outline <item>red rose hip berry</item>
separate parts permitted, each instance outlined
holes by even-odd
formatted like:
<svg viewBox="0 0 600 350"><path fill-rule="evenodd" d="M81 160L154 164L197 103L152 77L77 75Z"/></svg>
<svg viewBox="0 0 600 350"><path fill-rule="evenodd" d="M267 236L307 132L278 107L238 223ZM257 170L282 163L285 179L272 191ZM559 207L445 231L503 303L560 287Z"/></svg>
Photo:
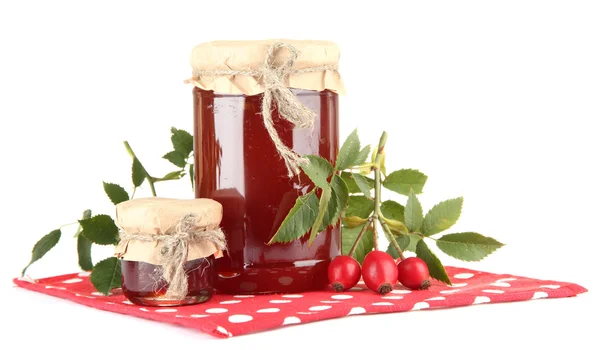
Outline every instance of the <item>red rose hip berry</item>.
<svg viewBox="0 0 600 350"><path fill-rule="evenodd" d="M398 281L406 287L415 290L420 289L424 290L430 288L430 277L428 268L425 262L421 259L417 257L410 257L400 262L397 267L398 275Z"/></svg>
<svg viewBox="0 0 600 350"><path fill-rule="evenodd" d="M361 273L361 268L359 262L352 257L346 255L342 255L334 258L330 263L328 269L328 276L329 282L334 290L337 292L342 292L355 286L360 279Z"/></svg>
<svg viewBox="0 0 600 350"><path fill-rule="evenodd" d="M397 267L393 258L388 253L380 251L372 251L366 255L362 265L362 274L364 282L369 289L380 294L386 294L390 292L397 281L398 275Z"/></svg>

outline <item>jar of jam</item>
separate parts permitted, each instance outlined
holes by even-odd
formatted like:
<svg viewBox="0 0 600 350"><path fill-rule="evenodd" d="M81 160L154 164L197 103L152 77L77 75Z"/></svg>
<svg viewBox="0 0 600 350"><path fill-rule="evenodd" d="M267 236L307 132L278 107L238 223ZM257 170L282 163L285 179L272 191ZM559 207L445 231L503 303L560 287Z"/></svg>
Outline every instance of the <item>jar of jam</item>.
<svg viewBox="0 0 600 350"><path fill-rule="evenodd" d="M192 51L193 85L195 173L195 196L210 198L222 204L224 210L222 225L229 245L224 257L216 262L216 285L219 292L237 294L290 293L323 289L327 284L327 268L331 259L340 254L341 241L339 224L328 226L309 246L307 234L292 242L268 244L298 198L313 189L313 184L303 173L293 169L283 153L287 150L299 155L318 155L334 163L338 149L338 94L344 91L342 80L336 69L340 52L334 43L321 41L268 41L219 41L199 45ZM309 127L298 125L298 120L304 116L297 106L310 110L312 114ZM285 146L284 152L278 142Z"/></svg>
<svg viewBox="0 0 600 350"><path fill-rule="evenodd" d="M114 254L121 259L122 287L125 296L134 304L152 306L175 306L201 303L209 300L214 293L215 261L222 256L222 251L225 247L225 237L219 226L222 216L222 207L218 202L208 199L181 200L161 198L143 198L122 202L117 205L116 223L120 230L120 241Z"/></svg>

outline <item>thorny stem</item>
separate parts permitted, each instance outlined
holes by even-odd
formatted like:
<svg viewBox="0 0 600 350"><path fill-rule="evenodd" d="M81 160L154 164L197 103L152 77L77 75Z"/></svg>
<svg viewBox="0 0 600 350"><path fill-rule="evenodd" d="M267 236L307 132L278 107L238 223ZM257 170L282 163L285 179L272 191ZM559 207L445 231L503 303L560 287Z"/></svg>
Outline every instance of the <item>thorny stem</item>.
<svg viewBox="0 0 600 350"><path fill-rule="evenodd" d="M352 257L353 256L356 249L364 234L368 228L371 224L372 223L372 219L370 217L357 236L357 238L355 241L348 254L348 256Z"/></svg>
<svg viewBox="0 0 600 350"><path fill-rule="evenodd" d="M141 167L143 170L145 177L149 184L151 191L152 195L155 197L157 196L154 184L154 180L152 178L140 162ZM139 157L138 159L127 141L123 141L124 145L128 153L134 160L137 158L139 162Z"/></svg>

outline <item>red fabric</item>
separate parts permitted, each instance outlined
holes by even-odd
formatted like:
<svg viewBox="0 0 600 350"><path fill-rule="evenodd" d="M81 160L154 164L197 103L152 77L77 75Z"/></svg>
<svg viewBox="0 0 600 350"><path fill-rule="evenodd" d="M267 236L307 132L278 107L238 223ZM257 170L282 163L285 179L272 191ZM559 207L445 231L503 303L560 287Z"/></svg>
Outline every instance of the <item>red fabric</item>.
<svg viewBox="0 0 600 350"><path fill-rule="evenodd" d="M86 273L72 274L41 279L36 281L13 280L20 287L66 299L95 308L193 328L217 337L227 337L278 328L284 326L360 314L399 312L433 308L446 308L487 303L494 303L537 299L570 297L588 291L581 286L571 283L541 280L509 275L501 275L447 266L447 271L454 285L450 287L436 281L428 291L409 291L398 284L392 292L383 296L373 293L361 284L349 291L342 293L324 291L287 295L262 295L252 296L230 295L216 295L206 303L173 308L153 307L142 307L132 304L119 292L107 297L95 291Z"/></svg>

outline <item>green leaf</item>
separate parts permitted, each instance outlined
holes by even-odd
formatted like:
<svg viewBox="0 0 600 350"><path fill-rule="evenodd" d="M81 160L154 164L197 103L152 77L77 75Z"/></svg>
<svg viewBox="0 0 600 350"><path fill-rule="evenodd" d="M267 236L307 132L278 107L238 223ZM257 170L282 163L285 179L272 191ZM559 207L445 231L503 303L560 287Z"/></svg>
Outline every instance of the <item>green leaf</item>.
<svg viewBox="0 0 600 350"><path fill-rule="evenodd" d="M159 182L173 180L177 180L181 178L185 175L185 172L181 170L179 170L177 171L171 172L160 178L153 178L154 183L155 182Z"/></svg>
<svg viewBox="0 0 600 350"><path fill-rule="evenodd" d="M473 232L460 233L448 234L438 238L436 243L438 248L446 254L457 259L470 262L475 261L479 261L503 246L505 245L492 238Z"/></svg>
<svg viewBox="0 0 600 350"><path fill-rule="evenodd" d="M132 168L132 182L135 187L139 187L144 181L146 175L146 171L145 169L140 162L137 158L137 157L133 159Z"/></svg>
<svg viewBox="0 0 600 350"><path fill-rule="evenodd" d="M380 209L384 217L402 222L404 222L405 218L405 207L400 204L392 200L388 200L381 203Z"/></svg>
<svg viewBox="0 0 600 350"><path fill-rule="evenodd" d="M358 132L356 128L347 138L341 147L337 157L335 168L338 170L344 170L352 166L358 158L358 156L361 152L360 147L360 142L358 136Z"/></svg>
<svg viewBox="0 0 600 350"><path fill-rule="evenodd" d="M341 172L341 177L347 185L349 194L350 193L362 193L361 189L358 186L354 178L354 174L349 172ZM374 189L374 180L370 178L363 176L366 181L368 184L370 189Z"/></svg>
<svg viewBox="0 0 600 350"><path fill-rule="evenodd" d="M115 257L111 257L97 263L94 267L90 276L90 280L96 289L101 293L109 296L111 289L121 287L121 281L122 277L121 272L121 261Z"/></svg>
<svg viewBox="0 0 600 350"><path fill-rule="evenodd" d="M309 194L297 198L295 204L289 212L273 237L267 244L278 243L287 243L295 240L301 237L308 232L316 218L319 208L319 200L314 192L310 192Z"/></svg>
<svg viewBox="0 0 600 350"><path fill-rule="evenodd" d="M116 244L118 241L118 228L110 216L101 214L88 219L78 220L83 229L82 233L86 238L94 243L101 245L105 245Z"/></svg>
<svg viewBox="0 0 600 350"><path fill-rule="evenodd" d="M48 234L42 237L33 247L31 259L29 263L22 271L22 277L26 271L32 264L40 259L57 244L60 239L61 235L61 230L57 229L52 231Z"/></svg>
<svg viewBox="0 0 600 350"><path fill-rule="evenodd" d="M453 226L458 220L461 214L463 200L462 196L457 198L451 199L441 202L436 205L426 214L421 227L421 232L426 236L430 236L443 231Z"/></svg>
<svg viewBox="0 0 600 350"><path fill-rule="evenodd" d="M192 164L189 165L189 169L188 171L191 183L192 189L196 188L195 187L195 182L194 165Z"/></svg>
<svg viewBox="0 0 600 350"><path fill-rule="evenodd" d="M422 193L423 188L427 179L426 175L417 170L409 169L401 169L393 172L389 174L383 182L382 185L388 189L403 195L408 195L411 188L413 189L416 194Z"/></svg>
<svg viewBox="0 0 600 350"><path fill-rule="evenodd" d="M413 235L407 234L409 235L400 235L395 237L395 239L402 251L410 251L415 252L417 243L421 240L421 237L417 235ZM387 253L391 255L395 259L400 258L395 248L392 243L389 243L387 250Z"/></svg>
<svg viewBox="0 0 600 350"><path fill-rule="evenodd" d="M336 211L329 224L333 224L339 217L348 204L348 189L345 182L339 175L335 174L331 180L332 194L336 200Z"/></svg>
<svg viewBox="0 0 600 350"><path fill-rule="evenodd" d="M81 269L85 271L90 271L93 267L93 263L91 257L91 250L92 242L86 238L82 235L79 235L77 238L78 263Z"/></svg>
<svg viewBox="0 0 600 350"><path fill-rule="evenodd" d="M410 190L405 211L405 223L410 232L419 232L423 219L423 212L422 207L420 203L413 190Z"/></svg>
<svg viewBox="0 0 600 350"><path fill-rule="evenodd" d="M358 154L352 165L353 166L357 166L361 165L365 163L370 153L370 145L368 145L364 147Z"/></svg>
<svg viewBox="0 0 600 350"><path fill-rule="evenodd" d="M182 155L187 158L193 150L193 136L185 130L176 129L172 126L171 131L172 134L171 139L175 151L176 151Z"/></svg>
<svg viewBox="0 0 600 350"><path fill-rule="evenodd" d="M365 197L371 199L370 187L366 177L362 175L354 173L352 176L354 179L356 184L363 193Z"/></svg>
<svg viewBox="0 0 600 350"><path fill-rule="evenodd" d="M186 164L186 158L184 155L177 151L171 151L164 155L163 158L167 160L176 166L182 168L184 168Z"/></svg>
<svg viewBox="0 0 600 350"><path fill-rule="evenodd" d="M333 168L331 164L325 159L319 156L313 155L307 155L306 157L310 162L306 164L302 164L302 168L306 174L311 180L315 185L323 189L329 187L328 178L333 173Z"/></svg>
<svg viewBox="0 0 600 350"><path fill-rule="evenodd" d="M345 217L356 216L362 218L368 218L373 211L374 207L374 201L362 196L349 196L348 203L348 207L346 208Z"/></svg>
<svg viewBox="0 0 600 350"><path fill-rule="evenodd" d="M371 228L368 228L359 242L353 256L358 262L362 264L364 258L369 252L373 250L373 232ZM354 228L342 227L342 254L348 255L350 251L352 246L356 240L360 231L362 230L363 226L359 226Z"/></svg>
<svg viewBox="0 0 600 350"><path fill-rule="evenodd" d="M443 282L451 286L451 282L446 272L444 267L439 260L429 248L423 240L419 240L416 247L416 253L418 257L425 261L428 267L430 275L433 278Z"/></svg>
<svg viewBox="0 0 600 350"><path fill-rule="evenodd" d="M312 223L311 231L308 243L310 247L319 233L321 232L321 228L323 221L325 215L328 210L329 204L330 202L335 205L335 200L331 201L331 197L332 192L330 186L323 189L319 202L318 213L313 224ZM333 212L335 212L335 208L333 208Z"/></svg>
<svg viewBox="0 0 600 350"><path fill-rule="evenodd" d="M119 185L116 184L103 182L104 191L107 195L113 204L117 205L122 202L129 200L129 196L125 189Z"/></svg>

